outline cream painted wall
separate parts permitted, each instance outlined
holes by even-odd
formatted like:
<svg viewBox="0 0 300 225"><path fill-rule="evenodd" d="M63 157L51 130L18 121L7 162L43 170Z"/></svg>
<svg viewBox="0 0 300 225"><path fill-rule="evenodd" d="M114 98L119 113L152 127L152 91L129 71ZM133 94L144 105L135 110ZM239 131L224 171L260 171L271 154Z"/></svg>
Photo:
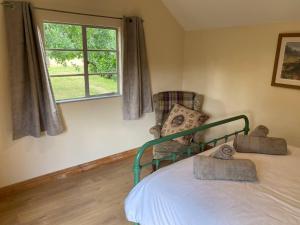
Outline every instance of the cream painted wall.
<svg viewBox="0 0 300 225"><path fill-rule="evenodd" d="M246 27L226 28L186 32L185 37L184 65L183 82L183 90L190 90L205 94L204 110L212 115L212 120L219 118L242 113L246 113L250 118L252 127L261 124L265 124L270 128L271 136L283 137L287 139L289 144L300 146L300 91L291 89L274 87L270 86L278 35L281 32L300 32L300 23L290 23L288 24L276 24Z"/></svg>
<svg viewBox="0 0 300 225"><path fill-rule="evenodd" d="M272 87L270 85L278 33L283 32L300 32L300 23L276 24L259 26L216 29L184 32L167 10L159 0L91 0L87 1L55 0L32 0L36 6L65 10L116 16L129 15L138 15L143 17L145 21L145 28L153 91L172 90L180 89L196 91L205 95L204 110L210 114L213 120L243 113L247 114L250 118L252 127L259 124L264 124L270 127L272 136L286 137L290 144L300 146L300 107L299 103L300 91L296 90ZM148 114L139 121L123 121L121 107L122 102L120 97L74 103L61 104L68 131L58 137L26 138L16 141L12 141L11 136L10 107L6 47L3 12L0 6L0 187L82 163L133 148L150 139L148 129L154 122L154 114ZM218 132L222 134L223 130L213 130L211 134ZM68 16L62 15L64 19Z"/></svg>
<svg viewBox="0 0 300 225"><path fill-rule="evenodd" d="M121 107L122 103L120 97L111 98L73 103L62 104L61 106L67 126L67 133L54 137L33 138L27 137L13 142L11 137L10 106L7 64L7 53L5 37L3 10L1 6L0 11L0 138L0 187L65 168L123 151L134 148L152 137L148 134L148 128L154 124L154 114L149 114L137 121L123 121ZM112 16L135 15L143 17L145 29L153 91L171 90L180 89L182 84L183 42L184 32L167 10L160 0L91 0L87 1L81 0L74 1L70 0L34 0L33 3L37 6L72 11L108 15Z"/></svg>

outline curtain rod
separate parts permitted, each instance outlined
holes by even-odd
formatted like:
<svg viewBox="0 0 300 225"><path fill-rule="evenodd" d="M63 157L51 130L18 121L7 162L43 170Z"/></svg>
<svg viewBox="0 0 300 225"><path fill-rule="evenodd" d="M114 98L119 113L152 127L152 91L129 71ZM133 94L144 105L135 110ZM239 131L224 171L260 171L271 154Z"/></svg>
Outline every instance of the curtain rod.
<svg viewBox="0 0 300 225"><path fill-rule="evenodd" d="M83 13L68 11L52 9L37 7L32 7L36 10L48 11L55 12L70 14L79 15L95 17L107 18L112 19L116 19L121 20L124 18L120 17L106 16L102 15L92 14ZM13 2L2 2L1 5L11 7L13 7Z"/></svg>

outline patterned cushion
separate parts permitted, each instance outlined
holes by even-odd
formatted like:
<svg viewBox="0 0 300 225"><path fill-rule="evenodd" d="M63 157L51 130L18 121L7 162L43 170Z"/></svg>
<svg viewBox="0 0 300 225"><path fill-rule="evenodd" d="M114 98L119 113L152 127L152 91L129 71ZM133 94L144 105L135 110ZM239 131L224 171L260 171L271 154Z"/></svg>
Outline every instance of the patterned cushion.
<svg viewBox="0 0 300 225"><path fill-rule="evenodd" d="M162 128L161 132L161 136L165 136L194 128L199 126L203 124L208 118L206 114L193 110L187 108L183 106L175 103L171 111ZM188 136L173 139L182 144L188 145L191 141L192 135L188 135Z"/></svg>
<svg viewBox="0 0 300 225"><path fill-rule="evenodd" d="M197 94L193 92L179 91L169 91L165 92L162 92L158 93L153 96L154 105L156 117L156 124L158 125L162 125L165 121L171 110L174 104L179 104L191 109L198 111L201 111L201 109L203 101L203 96Z"/></svg>

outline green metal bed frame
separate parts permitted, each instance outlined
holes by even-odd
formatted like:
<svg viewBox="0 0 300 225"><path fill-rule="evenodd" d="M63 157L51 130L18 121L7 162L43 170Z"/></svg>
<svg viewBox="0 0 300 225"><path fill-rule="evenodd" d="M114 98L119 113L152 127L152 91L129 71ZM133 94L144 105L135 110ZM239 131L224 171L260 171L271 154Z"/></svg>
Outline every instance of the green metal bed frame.
<svg viewBox="0 0 300 225"><path fill-rule="evenodd" d="M206 146L211 144L215 147L219 141L224 139L226 143L229 137L236 136L240 133L244 133L244 135L247 135L249 131L249 118L245 115L240 115L233 117L219 121L218 121L195 128L170 135L158 139L152 140L147 142L139 148L134 160L133 170L134 178L134 185L138 184L140 180L140 174L142 169L146 167L159 164L159 161L155 160L142 164L141 163L141 159L145 151L149 148L155 145L172 140L176 138L196 133L196 132L208 130L210 128L215 127L235 121L244 120L244 129L236 131L218 138L213 139L199 144L200 150L204 151ZM173 162L177 160L171 152L170 156L165 157L162 159L171 159ZM193 150L188 146L186 150L187 156L190 156ZM138 223L134 223L134 225L139 225Z"/></svg>
<svg viewBox="0 0 300 225"><path fill-rule="evenodd" d="M215 127L235 121L244 120L244 129L236 131L218 138L213 139L199 144L200 151L204 151L207 145L211 145L216 146L218 142L224 139L226 143L229 137L233 136L237 136L239 133L243 133L247 135L249 131L249 118L245 115L240 115L226 119L208 124L203 125L199 127L184 131L157 139L153 140L147 142L139 148L134 160L133 170L134 178L134 185L140 182L140 174L142 169L146 167L154 165L157 166L161 160L171 159L173 162L176 161L177 153L171 153L167 156L161 159L156 159L146 163L141 164L141 159L146 149L158 144L172 140L176 138L193 134L200 131L204 131L210 128ZM192 153L192 148L188 145L184 153L189 157Z"/></svg>

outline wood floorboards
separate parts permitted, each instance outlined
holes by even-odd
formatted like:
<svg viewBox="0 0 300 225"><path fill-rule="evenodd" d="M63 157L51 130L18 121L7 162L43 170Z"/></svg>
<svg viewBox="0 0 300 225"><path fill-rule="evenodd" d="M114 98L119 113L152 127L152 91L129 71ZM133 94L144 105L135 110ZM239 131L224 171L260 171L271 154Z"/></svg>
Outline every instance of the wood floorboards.
<svg viewBox="0 0 300 225"><path fill-rule="evenodd" d="M127 222L124 213L124 200L131 188L133 179L132 172L133 157L124 160L101 166L89 171L59 180L55 180L37 187L11 195L0 198L0 224L3 225L103 225L128 225L133 223ZM151 158L151 151L145 155L145 160ZM143 176L151 172L151 168L144 170Z"/></svg>

